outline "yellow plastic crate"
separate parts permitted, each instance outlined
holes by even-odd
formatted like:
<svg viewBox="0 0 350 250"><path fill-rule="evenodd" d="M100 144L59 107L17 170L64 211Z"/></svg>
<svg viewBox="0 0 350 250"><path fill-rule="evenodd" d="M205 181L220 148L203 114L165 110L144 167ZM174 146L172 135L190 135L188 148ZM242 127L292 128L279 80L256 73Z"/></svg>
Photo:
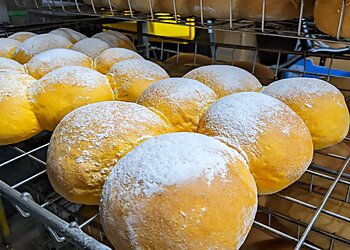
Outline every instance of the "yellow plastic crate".
<svg viewBox="0 0 350 250"><path fill-rule="evenodd" d="M181 25L176 23L175 19L173 16L166 13L156 13L155 16L162 21L158 22L149 21L147 26L148 28L148 34L153 35L165 37L177 38L181 39L190 40L194 40L195 36L194 18L186 18L186 25ZM108 27L113 28L137 32L137 25L136 21L125 21L127 22L122 22L110 24L105 24L104 27ZM151 41L160 41L161 39L154 38L150 38ZM171 42L170 40L165 42ZM177 18L181 18L180 16Z"/></svg>

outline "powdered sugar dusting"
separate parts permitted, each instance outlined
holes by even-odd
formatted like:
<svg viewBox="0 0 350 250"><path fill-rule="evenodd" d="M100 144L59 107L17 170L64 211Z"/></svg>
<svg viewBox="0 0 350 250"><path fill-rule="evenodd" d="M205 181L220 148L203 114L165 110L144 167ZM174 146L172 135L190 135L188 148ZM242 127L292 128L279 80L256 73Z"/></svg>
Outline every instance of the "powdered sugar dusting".
<svg viewBox="0 0 350 250"><path fill-rule="evenodd" d="M257 204L253 205L255 206L248 207L244 213L244 218L243 226L240 231L241 232L236 235L238 236L237 243L237 249L239 249L243 244L248 236L248 233L246 233L251 227L253 222L256 215L257 209Z"/></svg>
<svg viewBox="0 0 350 250"><path fill-rule="evenodd" d="M256 91L262 88L261 84L255 76L251 74L247 71L237 67L225 65L210 65L208 66L203 66L195 69L186 74L184 77L193 79L198 80L209 86L211 88L219 95L218 91L230 94L237 92L246 91Z"/></svg>
<svg viewBox="0 0 350 250"><path fill-rule="evenodd" d="M281 117L282 118L286 110L289 109L285 104L269 96L260 93L250 92L243 92L224 97L213 104L208 108L203 117L205 121L205 127L220 134L220 138L226 141L229 140L231 145L249 145L255 143L259 133L263 133L267 128L264 120L267 119L271 121L277 117Z"/></svg>
<svg viewBox="0 0 350 250"><path fill-rule="evenodd" d="M109 86L108 80L106 76L92 69L80 66L66 66L68 67L63 67L55 70L47 74L35 83L30 90L30 95L32 96L40 92L44 91L44 88L49 85L60 84L94 88L98 86L104 85Z"/></svg>
<svg viewBox="0 0 350 250"><path fill-rule="evenodd" d="M13 39L7 38L0 38L0 57L7 57L8 55L11 51L12 50L17 47L20 46L21 42L18 41Z"/></svg>
<svg viewBox="0 0 350 250"><path fill-rule="evenodd" d="M100 55L95 58L94 64L96 69L103 67L107 67L108 69L116 63L124 60L133 59L144 59L140 55L135 52L128 49L120 48L110 48L105 50L100 54ZM104 73L108 73L106 72L101 72Z"/></svg>
<svg viewBox="0 0 350 250"><path fill-rule="evenodd" d="M87 163L99 166L93 150L98 150L102 148L105 143L110 143L113 137L121 143L130 143L136 145L140 142L153 136L150 128L157 128L160 130L166 128L165 124L156 114L144 107L133 103L117 102L101 102L81 107L68 114L61 122L55 131L54 136L59 138L63 142L65 146L53 143L50 147L60 146L66 151L60 153L66 155L70 155L70 148L74 148L75 151L80 152L76 157L75 162L78 164ZM128 135L131 131L135 131L136 127L140 135L136 141L131 141ZM116 151L114 164L116 164L117 160L126 152L120 151ZM80 142L85 142L89 146L80 147ZM118 144L113 146L118 149ZM114 159L110 159L112 165Z"/></svg>
<svg viewBox="0 0 350 250"><path fill-rule="evenodd" d="M16 40L20 42L23 42L29 38L38 35L32 32L17 32L13 34L8 37L8 38Z"/></svg>
<svg viewBox="0 0 350 250"><path fill-rule="evenodd" d="M160 78L168 78L169 76L165 70L161 67L158 65L152 62L146 60L140 59L128 59L130 60L125 60L117 63L113 65L110 69L109 73L113 75L127 75L133 78L137 79L142 78L146 79L150 81L159 79Z"/></svg>
<svg viewBox="0 0 350 250"><path fill-rule="evenodd" d="M203 135L192 133L171 133L152 138L141 144L119 161L117 165L112 171L106 182L103 194L107 197L113 189L118 190L115 199L125 201L136 197L140 195L144 195L148 197L156 193L162 192L166 186L176 185L180 185L188 181L202 177L206 178L208 185L210 185L214 178L218 175L224 182L227 175L228 165L232 160L237 159L244 161L242 157L238 153L217 140Z"/></svg>
<svg viewBox="0 0 350 250"><path fill-rule="evenodd" d="M262 91L264 93L270 95L279 99L280 97L287 98L294 98L298 97L302 95L307 96L307 95L320 96L327 94L339 94L340 92L336 87L325 81L319 79L311 78L289 78L273 82ZM304 104L308 106L308 103Z"/></svg>
<svg viewBox="0 0 350 250"><path fill-rule="evenodd" d="M96 38L88 38L81 40L73 45L72 49L76 51L78 51L92 58L94 58L98 56L101 52L111 47L109 44L104 41L101 40Z"/></svg>
<svg viewBox="0 0 350 250"><path fill-rule="evenodd" d="M18 51L22 51L26 54L32 57L33 56L38 54L44 51L56 48L67 48L73 45L72 44L68 39L67 39L61 36L52 34L40 34L42 35L37 35L30 38L25 41L16 49L15 54L20 52Z"/></svg>
<svg viewBox="0 0 350 250"><path fill-rule="evenodd" d="M17 71L0 71L0 102L2 102L8 98L12 98L20 96L26 96L26 91L27 87L28 87L35 82L34 78L26 74L22 74Z"/></svg>
<svg viewBox="0 0 350 250"><path fill-rule="evenodd" d="M75 66L91 64L89 65L92 66L92 59L82 53L72 50L60 48L48 50L41 53L32 57L30 61L26 65L27 71L28 69L29 74L34 74L42 76L58 68L66 66Z"/></svg>
<svg viewBox="0 0 350 250"><path fill-rule="evenodd" d="M2 57L0 57L0 70L13 70L21 72L21 73L25 73L25 69L24 68L21 64L14 60L8 58Z"/></svg>
<svg viewBox="0 0 350 250"><path fill-rule="evenodd" d="M181 78L170 78L168 79L160 80L149 87L142 95L139 100L141 103L143 99L149 99L153 96L158 96L156 101L163 102L162 97L166 99L175 103L181 100L185 99L189 100L198 99L199 102L207 102L207 97L210 96L215 98L215 94L210 88L196 80Z"/></svg>
<svg viewBox="0 0 350 250"><path fill-rule="evenodd" d="M50 32L49 33L49 34L53 34L62 36L66 38L72 42L73 43L75 43L83 39L87 38L87 36L79 32L69 28L59 28Z"/></svg>
<svg viewBox="0 0 350 250"><path fill-rule="evenodd" d="M180 131L185 131L184 126L187 130L190 122L196 132L200 117L206 107L207 107L217 99L216 94L207 86L195 80L183 78L169 78L157 82L148 87L139 98L138 103L145 105L149 108L158 112L163 112L162 115L167 118L172 125L181 127ZM172 122L172 117L175 117L174 121L176 124ZM182 122L184 124L178 124Z"/></svg>

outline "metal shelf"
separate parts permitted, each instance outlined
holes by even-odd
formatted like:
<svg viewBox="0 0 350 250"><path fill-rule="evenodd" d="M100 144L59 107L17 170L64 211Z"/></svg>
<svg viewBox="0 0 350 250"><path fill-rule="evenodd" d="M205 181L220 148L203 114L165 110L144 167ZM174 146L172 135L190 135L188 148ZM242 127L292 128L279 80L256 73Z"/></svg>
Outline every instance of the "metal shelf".
<svg viewBox="0 0 350 250"><path fill-rule="evenodd" d="M41 182L48 184L45 166L46 157L37 155L45 155L49 143L47 139L40 142L31 140L15 145L0 147L0 152L11 152L0 165L0 170L4 169L10 173L14 164L18 164L23 159L27 159L31 165L35 165L35 172L14 183L5 183L4 179L0 177L0 193L2 197L11 202L22 216L26 217L30 216L43 223L55 240L62 244L67 241L72 242L78 247L89 249L111 249L102 243L105 238L102 228L97 228L91 223L100 215L94 214L88 218L80 218L78 211L81 206L67 201L52 190L48 193L41 188ZM324 208L324 204L331 199L349 203L350 193L350 175L342 173L349 166L350 152L345 155L328 151L318 151L317 154L342 162L342 167L337 171L312 163L305 175L311 180L309 184L304 183L306 192L321 194L323 198L321 206L316 206L293 197L279 193L274 196L315 211L311 223L305 223L278 212L268 207L259 206L258 215L254 223L254 228L260 228L271 235L294 242L298 250L301 246L311 249L333 249L334 242L341 242L350 246L350 240L320 228L315 227L314 223L317 218L324 215L349 223L350 218L328 210ZM148 34L141 31L135 32L123 31L140 42L137 46L139 53L156 62L161 63L170 56L175 56L179 57L184 47L183 43L186 42L186 47L191 47L194 55L194 65L198 54L198 47L205 46L216 49L223 48L229 50L232 56L230 61L221 61L212 53L212 63L221 63L232 64L237 60L235 54L239 51L249 51L254 53L251 72L255 73L259 53L268 52L276 55L276 62L269 67L275 72L274 79L282 78L286 73L293 73L300 76L311 75L321 77L327 81L336 78L343 79L332 73L333 64L335 59L350 60L347 48L337 49L330 49L319 41L316 34L310 35L314 41L310 44L303 44L299 42L296 49L281 49L259 48L255 46L247 46L239 44L227 44L195 40L191 41L176 38L162 37ZM296 62L310 57L320 58L328 61L328 67L325 73L309 72L305 63L303 67L295 68L289 67ZM311 231L327 239L330 243L329 247L315 245L306 240ZM313 178L320 178L333 182L326 193L319 193L314 187ZM292 224L297 230L298 234L294 235L290 231L286 231L277 226L273 219L281 220ZM344 197L333 197L332 192L336 185L342 185L347 192ZM45 26L40 29L45 31L57 26L63 27L72 25L72 21L60 21L51 26ZM82 229L91 234L91 228L98 231L98 240L84 233ZM38 29L40 25L32 25L21 28L25 30ZM10 27L6 30L6 34L10 34L21 29ZM348 100L350 95L350 87L342 91ZM176 45L175 49L165 47L168 42ZM280 57L288 55L289 59L285 62L281 62ZM350 138L346 138L343 143L349 143ZM80 22L91 20L83 18ZM102 19L93 17L94 21Z"/></svg>
<svg viewBox="0 0 350 250"><path fill-rule="evenodd" d="M299 18L292 20L273 22L266 21L266 0L262 0L262 12L260 21L253 21L241 19L233 19L232 15L227 19L212 19L208 20L205 15L203 10L205 7L203 1L200 1L200 16L191 19L179 16L176 7L176 0L173 0L174 4L173 17L172 23L176 23L179 25L187 25L194 26L201 29L212 29L218 31L233 32L240 33L244 32L258 35L298 39L311 40L315 40L327 42L349 44L349 40L340 37L340 33L343 23L346 1L343 1L342 7L340 11L341 15L338 24L338 31L336 37L331 36L323 33L318 30L311 19L303 18L304 8L304 0L301 0L300 13ZM94 0L91 0L91 5L86 5L76 0L62 1L47 1L43 4L44 1L40 4L38 0L16 0L18 6L27 8L34 12L47 15L51 15L77 17L85 16L86 17L92 17L109 18L117 20L132 21L141 21L164 22L164 20L153 9L151 1L149 1L149 13L141 13L131 8L133 0L127 0L129 8L126 10L112 8L111 0L106 1L106 7L100 8L95 7ZM230 13L232 13L232 0L226 0L230 3ZM169 16L166 21L169 22Z"/></svg>

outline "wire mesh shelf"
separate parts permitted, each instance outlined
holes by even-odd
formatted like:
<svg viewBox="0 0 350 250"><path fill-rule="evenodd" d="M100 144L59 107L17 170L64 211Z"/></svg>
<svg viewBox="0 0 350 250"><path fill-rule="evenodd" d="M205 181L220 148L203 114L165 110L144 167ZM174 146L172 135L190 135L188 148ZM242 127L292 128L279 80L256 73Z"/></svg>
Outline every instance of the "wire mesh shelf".
<svg viewBox="0 0 350 250"><path fill-rule="evenodd" d="M340 34L343 26L345 9L347 5L345 0L342 1L342 5L339 11L340 15L337 27L337 32L335 37L323 33L318 30L311 18L306 18L302 15L305 13L305 0L301 0L299 8L300 9L299 18L283 21L268 21L266 10L267 0L261 0L262 7L261 18L258 20L249 20L238 18L234 18L232 14L225 19L215 18L207 18L205 10L206 6L203 0L199 0L199 11L200 15L196 17L181 16L178 13L176 0L172 0L173 6L172 14L167 15L164 19L164 13L156 12L155 7L150 0L148 10L144 13L137 11L132 8L132 3L138 0L127 0L128 5L128 9L116 9L113 5L112 0L105 0L105 7L98 7L97 0L86 1L89 5L85 4L80 1L76 0L57 1L53 0L16 0L17 7L26 8L38 13L50 15L69 15L73 17L85 16L92 17L112 18L117 20L134 21L168 22L175 23L179 25L189 25L198 28L229 32L245 32L254 34L288 38L295 38L348 44L349 40L341 38ZM229 8L229 13L234 13L234 0L227 0Z"/></svg>
<svg viewBox="0 0 350 250"><path fill-rule="evenodd" d="M61 244L72 242L79 247L89 249L110 249L102 229L98 222L98 212L95 207L89 215L83 215L79 212L83 207L68 201L56 193L50 186L46 173L46 152L49 145L50 133L44 133L25 142L0 148L0 152L4 159L0 164L0 171L6 171L10 176L14 165L21 165L20 161L26 158L33 169L28 176L14 182L5 182L1 177L0 184L0 195L11 203L23 217L33 217L44 225L55 241ZM349 226L350 218L346 215L332 210L327 207L327 202L334 201L349 204L350 196L350 174L346 173L350 160L350 137L329 149L315 152L315 157L324 157L327 164L322 164L316 161L312 163L304 175L296 184L301 186L308 195L317 195L320 199L320 203L316 205L311 202L300 199L292 194L281 192L272 196L295 205L300 206L301 212L308 210L312 211L310 220L305 221L280 211L260 201L260 203L254 226L275 237L290 241L296 249L306 248L311 249L335 249L340 244L350 248L350 238L328 230L319 226L316 221L325 215ZM343 51L330 49L318 41L306 46L297 41L294 49L280 49L262 48L237 44L227 44L195 40L191 41L175 38L161 37L140 32L125 32L136 41L141 41L137 46L139 53L152 60L161 64L166 59L172 56L179 58L184 47L192 49L185 51L193 53L193 64L194 66L199 55L199 47L207 46L211 52L212 63L234 64L237 59L235 56L238 51L248 51L253 53L250 72L255 73L258 62L259 53L274 53L275 62L270 67L274 73L273 80L284 77L288 74L299 76L310 76L322 78L331 82L340 79L346 81L350 80L347 76L337 75L333 70L334 60L350 60L349 56ZM324 65L325 71L320 73L309 71L306 62L310 57L320 59L320 64ZM229 50L232 56L230 60L222 61L217 57L216 51L221 48ZM317 242L308 240L311 234L322 238L327 244L318 245ZM343 88L339 86L349 102L350 88ZM328 181L328 187L319 188L319 180ZM291 66L300 61L304 63L295 69ZM173 46L167 48L166 44L170 42ZM347 190L344 192L337 192L340 190ZM282 57L288 58L282 61ZM287 191L295 187L291 186ZM346 150L342 150L344 146Z"/></svg>

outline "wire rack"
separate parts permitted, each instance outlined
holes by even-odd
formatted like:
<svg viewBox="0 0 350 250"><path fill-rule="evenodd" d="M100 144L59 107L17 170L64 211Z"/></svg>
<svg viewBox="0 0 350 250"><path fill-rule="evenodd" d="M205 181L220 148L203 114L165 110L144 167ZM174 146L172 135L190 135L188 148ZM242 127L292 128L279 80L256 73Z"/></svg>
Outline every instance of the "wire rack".
<svg viewBox="0 0 350 250"><path fill-rule="evenodd" d="M87 217L83 217L78 213L82 206L70 202L59 195L50 187L46 173L46 154L51 134L45 132L25 142L0 148L1 155L5 159L0 164L0 170L7 175L16 175L15 171L20 171L17 167L27 167L33 170L23 179L7 182L1 177L0 186L0 193L4 200L10 201L22 217L31 217L43 224L51 235L53 240L61 244L73 243L76 248L97 249L110 249L106 244L106 238L101 227L95 223L99 216L97 212ZM337 243L345 244L350 249L350 239L316 226L314 225L320 217L326 215L346 223L350 226L350 218L338 213L326 209L326 204L331 200L341 201L348 204L350 199L350 175L344 173L349 164L350 158L350 152L342 153L337 151L337 145L334 150L318 151L316 155L326 157L330 162L337 161L338 169L330 168L313 162L299 182L303 184L305 191L322 197L320 204L315 205L310 202L306 202L292 195L286 195L282 192L273 196L314 211L313 217L306 222L283 213L261 203L254 224L254 228L259 228L276 237L288 240L294 244L296 249L306 248L313 249L335 249ZM141 30L134 32L119 30L130 36L137 44L138 51L147 58L160 63L172 56L179 58L185 47L190 49L185 51L193 53L193 64L195 64L199 53L199 48L205 46L209 48L213 64L218 63L234 64L237 54L241 51L248 51L253 54L251 72L255 74L259 53L272 53L276 60L270 67L275 74L273 80L285 77L287 73L297 76L314 76L330 81L338 79L348 81L347 77L339 76L332 71L335 60L350 60L347 48L332 49L312 37L305 43L299 38L294 49L280 49L260 48L256 46L247 46L239 44L228 44L196 40L191 41L182 39L151 35ZM306 64L306 59L311 58L318 58L320 62L326 69L323 73L309 71ZM230 51L231 59L222 63L215 53L218 49L225 49ZM310 233L316 234L327 240L328 245L318 245L308 240ZM322 193L315 183L316 179L328 180L330 184ZM340 87L349 103L350 88ZM346 191L343 196L335 195L333 191L340 187ZM346 138L340 145L350 145L350 138ZM73 25L63 22L56 25L62 26ZM298 68L292 67L298 62L303 62ZM288 223L289 228L280 227L284 223ZM37 29L37 27L29 27L25 30ZM165 45L169 43L173 44L170 48ZM85 7L78 5L81 11ZM25 158L28 164L22 164ZM53 2L50 9L54 9ZM8 30L6 34L12 34ZM287 60L281 60L286 56ZM292 227L296 230L288 230ZM53 28L48 25L47 29ZM66 12L68 7L64 7Z"/></svg>
<svg viewBox="0 0 350 250"><path fill-rule="evenodd" d="M342 6L340 10L340 14L336 36L332 37L321 32L317 29L310 18L304 18L305 0L300 0L300 10L299 17L293 20L274 22L268 22L266 16L266 10L267 0L261 0L262 8L261 19L258 21L254 21L242 19L234 19L232 14L235 0L228 0L230 17L226 19L208 19L205 15L205 4L203 0L199 0L200 15L194 19L189 19L178 14L177 5L176 0L168 0L173 2L173 21L179 25L189 25L204 29L213 29L218 31L235 32L245 32L262 35L290 38L294 38L342 43L347 43L347 39L342 39L340 35L343 25L346 4L347 0L342 0ZM149 9L148 13L140 13L132 8L132 2L138 0L126 0L128 4L128 9L118 9L114 8L111 0L105 0L105 7L99 9L96 5L96 0L91 0L89 5L84 4L80 1L76 0L19 0L14 1L18 7L23 7L42 14L55 15L88 16L92 17L113 18L120 20L131 20L142 21L163 22L162 16L155 11L151 0L149 0Z"/></svg>

